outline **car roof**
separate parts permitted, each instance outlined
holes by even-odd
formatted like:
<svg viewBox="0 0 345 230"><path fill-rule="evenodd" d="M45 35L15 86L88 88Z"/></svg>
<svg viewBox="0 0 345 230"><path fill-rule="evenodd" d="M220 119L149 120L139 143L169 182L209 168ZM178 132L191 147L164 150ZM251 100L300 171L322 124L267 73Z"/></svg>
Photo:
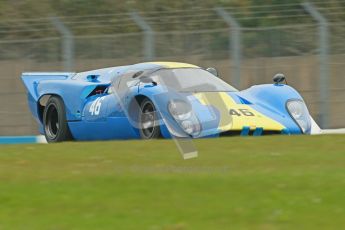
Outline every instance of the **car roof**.
<svg viewBox="0 0 345 230"><path fill-rule="evenodd" d="M116 77L120 76L128 71L136 71L153 69L168 68L201 68L197 66L192 64L177 62L143 62L145 63L141 63L130 65L124 66L112 67L100 69L88 71L78 73L72 77L72 79L86 81L87 76L92 75L99 75L98 79L100 83L105 83L109 82L115 77Z"/></svg>

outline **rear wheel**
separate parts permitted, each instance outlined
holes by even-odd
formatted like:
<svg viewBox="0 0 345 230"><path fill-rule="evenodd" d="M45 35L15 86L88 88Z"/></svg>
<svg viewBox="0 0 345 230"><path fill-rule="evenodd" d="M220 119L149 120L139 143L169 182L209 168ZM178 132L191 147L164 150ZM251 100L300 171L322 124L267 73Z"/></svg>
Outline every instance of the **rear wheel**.
<svg viewBox="0 0 345 230"><path fill-rule="evenodd" d="M43 115L43 120L45 136L48 142L60 142L65 141L72 140L72 136L69 129L66 118L65 107L63 102L62 99L56 96L51 96L53 97L50 97L45 107Z"/></svg>
<svg viewBox="0 0 345 230"><path fill-rule="evenodd" d="M139 123L140 127L139 129L141 138L144 139L155 139L160 137L161 136L160 127L158 122L156 110L154 105L152 101L146 98L142 101L141 106L141 111L139 114Z"/></svg>

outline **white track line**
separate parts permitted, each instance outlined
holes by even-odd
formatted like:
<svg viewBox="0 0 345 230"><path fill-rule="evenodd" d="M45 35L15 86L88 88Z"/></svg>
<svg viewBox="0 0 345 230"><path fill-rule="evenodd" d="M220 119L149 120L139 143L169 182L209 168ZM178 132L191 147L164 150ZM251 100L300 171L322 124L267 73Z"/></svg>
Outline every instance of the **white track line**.
<svg viewBox="0 0 345 230"><path fill-rule="evenodd" d="M321 133L319 134L345 134L345 128L341 128L339 129L325 129L321 130Z"/></svg>
<svg viewBox="0 0 345 230"><path fill-rule="evenodd" d="M36 136L36 142L39 143L47 143L46 139L44 135L38 135L40 136Z"/></svg>

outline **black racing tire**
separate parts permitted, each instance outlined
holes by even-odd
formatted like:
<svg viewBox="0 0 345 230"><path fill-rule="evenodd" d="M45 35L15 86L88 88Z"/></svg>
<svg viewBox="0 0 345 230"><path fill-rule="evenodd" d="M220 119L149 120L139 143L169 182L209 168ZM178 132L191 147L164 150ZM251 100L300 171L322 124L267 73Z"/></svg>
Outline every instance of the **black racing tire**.
<svg viewBox="0 0 345 230"><path fill-rule="evenodd" d="M161 133L160 128L158 121L156 110L155 106L153 102L147 98L146 98L141 102L140 107L141 111L139 111L139 126L140 137L143 139L156 139L161 137Z"/></svg>
<svg viewBox="0 0 345 230"><path fill-rule="evenodd" d="M55 96L51 96L48 101L44 109L43 117L43 121L44 131L47 142L51 143L54 142L60 142L74 140L69 129L66 117L65 107L64 103L60 97Z"/></svg>

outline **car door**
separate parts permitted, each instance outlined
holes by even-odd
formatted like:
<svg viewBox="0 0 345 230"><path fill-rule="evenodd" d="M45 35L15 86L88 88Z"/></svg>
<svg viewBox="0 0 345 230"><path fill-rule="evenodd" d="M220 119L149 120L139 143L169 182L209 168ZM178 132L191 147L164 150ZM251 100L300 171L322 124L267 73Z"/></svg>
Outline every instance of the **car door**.
<svg viewBox="0 0 345 230"><path fill-rule="evenodd" d="M110 93L106 93L101 95L96 95L90 98L86 103L83 110L82 116L85 130L86 134L88 140L98 140L121 139L138 138L138 135L133 128L130 123L127 117L123 111L117 98L114 94Z"/></svg>

